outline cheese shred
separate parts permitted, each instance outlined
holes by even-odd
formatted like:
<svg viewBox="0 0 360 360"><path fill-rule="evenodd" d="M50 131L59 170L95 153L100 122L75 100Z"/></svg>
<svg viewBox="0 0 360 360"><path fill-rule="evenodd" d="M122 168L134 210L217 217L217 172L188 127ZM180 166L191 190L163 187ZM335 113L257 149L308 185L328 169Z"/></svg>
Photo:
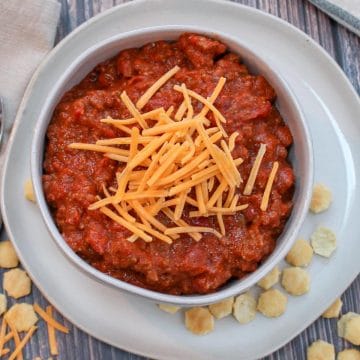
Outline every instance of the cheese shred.
<svg viewBox="0 0 360 360"><path fill-rule="evenodd" d="M20 338L18 333L14 325L11 321L7 321L7 323L9 326L13 335L15 347L13 354L16 352L15 356L13 357L14 359L17 358L17 360L23 360L22 350Z"/></svg>
<svg viewBox="0 0 360 360"><path fill-rule="evenodd" d="M57 330L64 333L69 333L69 329L67 328L63 325L58 322L44 310L36 303L34 303L33 307L35 311L44 321L52 326Z"/></svg>
<svg viewBox="0 0 360 360"><path fill-rule="evenodd" d="M252 192L256 179L261 163L266 151L266 146L265 144L261 144L256 157L253 165L243 193L245 195L250 195Z"/></svg>
<svg viewBox="0 0 360 360"><path fill-rule="evenodd" d="M180 238L180 234L185 234L196 241L201 240L203 233L210 233L220 238L226 235L224 215L232 215L247 208L249 204L238 204L243 180L239 168L244 159L232 157L238 132L227 134L223 125L226 119L215 104L225 86L226 78L221 77L210 95L203 96L188 88L184 83L173 85L175 81L167 85L168 89L172 88L182 96L182 100L169 106L166 111L161 107L142 113L141 111L151 99L181 69L176 65L153 83L134 104L125 91L121 93L120 98L131 117L123 119L115 119L108 117L99 121L106 126L112 126L120 130L121 137L96 140L96 144L74 143L68 145L69 149L97 152L110 159L118 166L115 173L116 183L102 184L103 196L99 194L94 196L95 201L88 206L88 211L100 211L106 218L117 223L130 232L127 238L129 242L141 240L151 243L155 238L168 244ZM58 352L54 329L64 331L64 327L53 320L50 307L46 312L35 304L33 309L47 321L51 354L55 356ZM243 195L251 195L266 149L265 145L261 144L243 191ZM216 216L219 231L209 227L195 226L183 220L183 218ZM279 164L275 162L262 197L261 208L264 212L268 205L272 187ZM0 333L0 350L4 343L5 329L1 328Z"/></svg>
<svg viewBox="0 0 360 360"><path fill-rule="evenodd" d="M261 203L260 208L262 211L266 211L268 206L269 201L272 187L279 167L279 164L276 160L274 163L268 179L262 199Z"/></svg>
<svg viewBox="0 0 360 360"><path fill-rule="evenodd" d="M50 323L47 323L48 337L49 344L50 350L50 354L55 356L59 354L58 349L56 338L55 329ZM46 307L46 312L48 316L52 318L52 305L51 307L50 305Z"/></svg>
<svg viewBox="0 0 360 360"><path fill-rule="evenodd" d="M16 347L12 354L10 356L8 360L14 360L21 354L22 350L37 328L36 326L32 326L23 338L23 339L16 344ZM21 357L22 359L22 356Z"/></svg>
<svg viewBox="0 0 360 360"><path fill-rule="evenodd" d="M5 343L5 336L7 324L6 325L6 320L7 319L3 318L0 331L0 355L2 351Z"/></svg>

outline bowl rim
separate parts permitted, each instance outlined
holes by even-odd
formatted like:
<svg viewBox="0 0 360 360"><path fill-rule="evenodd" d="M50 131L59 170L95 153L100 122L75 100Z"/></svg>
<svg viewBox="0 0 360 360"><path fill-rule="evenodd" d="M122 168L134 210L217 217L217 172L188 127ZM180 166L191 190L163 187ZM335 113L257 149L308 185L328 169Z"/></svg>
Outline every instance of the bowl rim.
<svg viewBox="0 0 360 360"><path fill-rule="evenodd" d="M290 249L305 219L310 202L313 182L313 170L314 164L312 143L309 129L305 117L295 96L285 79L275 71L275 66L269 61L260 56L237 38L220 31L215 32L206 27L183 25L168 25L148 27L120 33L99 42L85 51L78 57L71 64L54 85L45 102L33 132L30 161L31 173L35 196L42 218L52 238L67 258L83 272L99 282L153 301L183 306L198 306L210 304L244 292L254 285L284 258L286 254ZM274 250L265 261L255 271L227 286L209 294L183 295L172 295L142 288L110 276L96 269L90 265L74 252L66 242L56 226L45 198L42 183L43 153L42 148L52 113L51 109L54 97L59 96L57 92L63 84L69 81L69 77L77 66L81 65L97 51L120 41L148 34L156 35L167 32L172 32L176 33L191 32L197 33L221 40L226 44L230 42L237 45L240 49L253 57L277 82L289 97L292 109L296 114L297 122L303 134L304 148L304 155L307 160L308 165L306 174L302 174L302 195L298 206L297 221L292 223L292 227L284 230L282 235L286 232L287 240ZM292 217L293 211L288 220ZM57 100L57 104L62 95ZM123 49L119 48L118 52Z"/></svg>

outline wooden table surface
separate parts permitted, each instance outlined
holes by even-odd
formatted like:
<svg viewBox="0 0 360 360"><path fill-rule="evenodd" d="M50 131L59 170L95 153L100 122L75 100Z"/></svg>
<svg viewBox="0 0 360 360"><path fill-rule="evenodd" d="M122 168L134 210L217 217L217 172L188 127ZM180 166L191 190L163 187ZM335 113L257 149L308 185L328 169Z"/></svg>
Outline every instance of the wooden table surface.
<svg viewBox="0 0 360 360"><path fill-rule="evenodd" d="M356 90L360 94L360 38L336 23L305 0L236 0L239 3L257 8L286 20L306 33L322 46L339 64L352 83ZM60 314L56 314L57 318L65 323L70 329L70 335L57 334L60 354L57 358L67 360L99 360L128 359L139 360L143 358L115 348L101 342L81 331L62 318ZM320 318L302 333L285 346L266 358L266 360L277 360L306 359L306 349L312 342L318 339L322 339L334 344L338 351L350 346L336 335L336 319L331 320ZM121 0L58 0L62 5L60 22L58 28L57 43L75 28L85 21L97 14L109 8L125 2ZM37 355L46 360L50 357L46 329L43 323L40 323L38 331L24 351L24 359L34 359ZM343 295L342 299L344 303L343 312L351 311L360 312L360 275ZM44 306L48 303L38 290L34 287L32 294L23 300L27 302L36 302ZM360 119L353 119L358 122Z"/></svg>

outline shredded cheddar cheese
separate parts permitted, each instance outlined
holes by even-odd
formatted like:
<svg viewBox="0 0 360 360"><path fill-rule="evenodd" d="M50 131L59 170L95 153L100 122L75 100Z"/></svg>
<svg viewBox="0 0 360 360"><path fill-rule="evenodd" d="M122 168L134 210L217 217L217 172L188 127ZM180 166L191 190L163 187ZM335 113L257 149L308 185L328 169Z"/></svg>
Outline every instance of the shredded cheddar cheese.
<svg viewBox="0 0 360 360"><path fill-rule="evenodd" d="M124 157L129 155L129 151L114 147L99 145L93 144L77 143L73 143L68 146L71 148L81 150L88 150L98 152L108 153L113 154L120 155L124 156Z"/></svg>
<svg viewBox="0 0 360 360"><path fill-rule="evenodd" d="M227 234L226 233L225 227L223 219L222 214L221 212L218 212L216 216L217 216L217 220L219 225L221 234L223 235ZM217 200L217 206L221 208L222 208L222 199L220 196Z"/></svg>
<svg viewBox="0 0 360 360"><path fill-rule="evenodd" d="M165 234L169 235L170 234L191 233L192 232L207 232L215 234L217 237L221 238L222 236L219 232L212 228L208 227L193 226L189 226L185 227L182 226L178 227L168 228L165 232Z"/></svg>
<svg viewBox="0 0 360 360"><path fill-rule="evenodd" d="M69 334L69 329L67 328L63 325L58 322L44 310L36 303L34 303L33 307L35 311L45 322L49 324L57 330L67 334L68 332ZM12 331L14 332L13 328Z"/></svg>
<svg viewBox="0 0 360 360"><path fill-rule="evenodd" d="M262 199L261 203L260 208L262 211L266 211L268 206L269 201L272 187L279 167L279 164L276 160L273 165L272 169L269 176Z"/></svg>
<svg viewBox="0 0 360 360"><path fill-rule="evenodd" d="M142 113L140 112L161 87L181 69L175 66L154 83L138 100L135 106L125 91L121 93L120 98L132 117L124 119L105 118L100 120L106 126L113 126L121 130L126 136L109 139L98 139L95 144L76 143L68 144L71 149L99 152L104 156L120 163L116 176L117 186L109 187L103 186L102 194L98 194L95 201L88 207L89 211L97 210L132 233L126 240L133 242L139 239L150 242L155 238L170 244L182 234L187 234L196 241L202 240L202 233L211 233L218 237L226 236L226 229L223 217L246 209L248 204L239 204L241 186L243 181L238 167L244 162L241 158L233 158L232 153L235 147L235 141L239 133L235 132L228 135L222 125L227 121L215 104L227 80L221 76L210 97L205 97L187 88L185 84L173 85L174 90L182 94L183 100L176 110L172 105L166 111L163 107ZM193 206L193 211L186 210L187 217L216 216L219 230L201 226L193 226L183 220L185 204ZM251 194L266 148L262 143L243 191L244 196ZM262 209L267 207L276 170L270 176L263 196ZM49 316L45 311L35 308L40 316ZM209 111L213 118L213 123L207 118ZM50 340L55 350L54 340ZM200 105L201 110L195 114ZM159 219L167 219L164 223Z"/></svg>
<svg viewBox="0 0 360 360"><path fill-rule="evenodd" d="M214 103L219 95L224 86L226 82L226 78L222 77L221 77L213 92L211 96L207 99L210 104L214 104ZM199 115L200 117L204 117L206 116L208 111L210 110L209 107L205 104L204 108L201 111Z"/></svg>
<svg viewBox="0 0 360 360"><path fill-rule="evenodd" d="M187 91L189 95L202 103L213 112L214 116L217 116L220 120L221 122L226 123L226 119L225 118L220 112L210 101L206 99L202 96L191 90L187 90ZM179 85L175 85L174 88L174 90L181 92L184 90Z"/></svg>

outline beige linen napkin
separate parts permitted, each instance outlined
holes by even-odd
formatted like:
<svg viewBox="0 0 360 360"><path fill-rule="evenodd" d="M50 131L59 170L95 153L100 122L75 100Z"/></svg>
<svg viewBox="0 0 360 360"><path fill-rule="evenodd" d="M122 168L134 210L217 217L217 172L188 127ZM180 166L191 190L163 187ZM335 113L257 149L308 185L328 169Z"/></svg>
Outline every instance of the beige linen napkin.
<svg viewBox="0 0 360 360"><path fill-rule="evenodd" d="M55 0L0 0L0 96L3 97L5 105L5 132L9 133L16 114L17 109L21 100L27 84L35 70L48 51L53 47L60 10L60 4Z"/></svg>

